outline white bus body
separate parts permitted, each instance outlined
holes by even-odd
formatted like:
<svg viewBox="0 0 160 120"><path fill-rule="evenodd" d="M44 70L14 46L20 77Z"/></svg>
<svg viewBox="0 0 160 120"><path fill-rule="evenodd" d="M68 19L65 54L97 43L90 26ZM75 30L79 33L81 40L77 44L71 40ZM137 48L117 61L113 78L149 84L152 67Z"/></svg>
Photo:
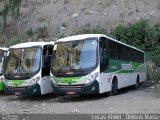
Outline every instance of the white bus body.
<svg viewBox="0 0 160 120"><path fill-rule="evenodd" d="M99 34L87 34L83 35L72 36L60 39L56 41L54 47L53 51L53 55L51 69L51 78L53 90L55 94L99 94L111 91L113 95L118 93L118 89L133 85L137 86L146 79L146 71L144 57L144 53L143 51L116 40L105 35Z"/></svg>
<svg viewBox="0 0 160 120"><path fill-rule="evenodd" d="M10 47L7 54L7 60L5 68L4 75L5 80L4 81L5 87L4 91L8 94L23 95L41 95L54 92L52 90L50 79L49 81L48 77L50 74L50 61L52 53L53 45L54 43L51 44L47 42L29 42L27 43L23 43L15 45Z"/></svg>
<svg viewBox="0 0 160 120"><path fill-rule="evenodd" d="M9 48L6 48L0 47L0 91L3 91L4 89L4 85L3 81L4 79L3 75L5 60L6 62L6 57L8 49Z"/></svg>

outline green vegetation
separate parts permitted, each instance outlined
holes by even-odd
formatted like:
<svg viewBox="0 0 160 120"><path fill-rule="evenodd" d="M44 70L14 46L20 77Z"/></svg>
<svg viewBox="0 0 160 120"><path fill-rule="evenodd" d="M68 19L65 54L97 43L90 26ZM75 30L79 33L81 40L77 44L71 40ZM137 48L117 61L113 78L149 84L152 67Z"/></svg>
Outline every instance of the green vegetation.
<svg viewBox="0 0 160 120"><path fill-rule="evenodd" d="M145 20L141 20L132 24L128 24L124 25L124 24L119 25L113 29L110 35L108 35L116 38L114 39L116 39L123 42L141 49L146 52L147 68L147 76L148 80L160 80L160 23L153 25L150 24L149 21ZM99 27L95 28L85 27L81 27L80 29L72 34L70 35L83 34L98 33L102 34L106 34L108 33L106 29Z"/></svg>
<svg viewBox="0 0 160 120"><path fill-rule="evenodd" d="M22 0L2 0L1 2L3 3L0 8L0 15L3 19L3 27L2 31L5 31L7 24L7 18L10 16L16 20L18 20L21 15L20 8Z"/></svg>
<svg viewBox="0 0 160 120"><path fill-rule="evenodd" d="M22 0L1 0L0 11L0 18L1 16L3 20L1 25L0 26L0 44L2 45L9 46L17 43L22 42L21 35L19 28L18 21L20 18L22 14L20 11L20 8ZM6 37L6 34L8 34L6 30L7 26L7 23L8 17L12 17L15 20L19 35L15 36L17 35L15 35L9 38Z"/></svg>
<svg viewBox="0 0 160 120"><path fill-rule="evenodd" d="M44 27L40 27L35 30L34 30L31 28L26 32L29 38L35 38L37 40L40 38L44 38L48 37L48 30L46 26L42 26Z"/></svg>
<svg viewBox="0 0 160 120"><path fill-rule="evenodd" d="M112 32L112 33L116 38L117 39L121 41L131 45L139 48L145 51L146 55L147 64L148 78L150 80L159 80L160 78L160 58L160 24L152 25L148 22L150 21L142 20L135 23L127 25L120 25L115 28Z"/></svg>
<svg viewBox="0 0 160 120"><path fill-rule="evenodd" d="M106 34L107 32L105 28L99 27L91 28L93 27L80 27L79 30L76 31L71 34L71 35L84 34L98 34L96 33L101 34Z"/></svg>
<svg viewBox="0 0 160 120"><path fill-rule="evenodd" d="M10 38L9 39L4 36L0 34L0 43L1 45L5 45L7 47L8 47L15 44L24 42L24 40L22 40L20 36L14 36ZM1 46L3 47L5 47L3 46Z"/></svg>

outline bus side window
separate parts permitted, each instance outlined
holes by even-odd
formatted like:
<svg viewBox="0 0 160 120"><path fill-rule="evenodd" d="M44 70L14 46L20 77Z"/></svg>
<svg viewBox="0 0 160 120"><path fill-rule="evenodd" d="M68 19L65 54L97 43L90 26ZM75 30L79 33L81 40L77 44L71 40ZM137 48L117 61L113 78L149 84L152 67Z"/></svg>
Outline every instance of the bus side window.
<svg viewBox="0 0 160 120"><path fill-rule="evenodd" d="M107 41L104 37L102 40L101 38L99 45L100 45L99 49L100 55L100 70L101 72L105 71L108 67L108 61L109 63L108 56L108 52L107 45Z"/></svg>

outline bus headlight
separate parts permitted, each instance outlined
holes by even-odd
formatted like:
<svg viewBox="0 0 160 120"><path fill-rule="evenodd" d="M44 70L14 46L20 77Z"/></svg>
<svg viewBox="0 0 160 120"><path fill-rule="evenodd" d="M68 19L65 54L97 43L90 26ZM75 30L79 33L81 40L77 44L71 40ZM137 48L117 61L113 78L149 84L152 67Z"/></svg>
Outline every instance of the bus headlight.
<svg viewBox="0 0 160 120"><path fill-rule="evenodd" d="M35 77L37 78L32 78L29 83L29 85L33 85L37 83L40 79L40 77Z"/></svg>
<svg viewBox="0 0 160 120"><path fill-rule="evenodd" d="M0 79L1 82L4 82L4 76L1 76Z"/></svg>
<svg viewBox="0 0 160 120"><path fill-rule="evenodd" d="M91 82L97 78L99 74L98 72L95 73L90 75L87 80L86 83L86 84Z"/></svg>

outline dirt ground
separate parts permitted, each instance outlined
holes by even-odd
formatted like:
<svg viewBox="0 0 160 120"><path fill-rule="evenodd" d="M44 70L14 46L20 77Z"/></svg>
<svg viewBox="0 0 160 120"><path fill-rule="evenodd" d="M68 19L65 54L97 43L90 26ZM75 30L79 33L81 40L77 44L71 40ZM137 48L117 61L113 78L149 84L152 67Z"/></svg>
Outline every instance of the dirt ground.
<svg viewBox="0 0 160 120"><path fill-rule="evenodd" d="M119 94L115 96L98 95L76 96L56 96L52 94L41 96L35 96L21 97L23 96L18 97L13 95L8 95L0 94L0 113L3 114L28 114L32 113L32 114L36 113L51 114L73 114L71 113L81 114L86 113L84 114L91 113L127 113L131 114L136 113L160 113L160 82L155 84L155 83L148 82L143 84L142 84L139 89L135 90L131 88L128 88L120 90Z"/></svg>

